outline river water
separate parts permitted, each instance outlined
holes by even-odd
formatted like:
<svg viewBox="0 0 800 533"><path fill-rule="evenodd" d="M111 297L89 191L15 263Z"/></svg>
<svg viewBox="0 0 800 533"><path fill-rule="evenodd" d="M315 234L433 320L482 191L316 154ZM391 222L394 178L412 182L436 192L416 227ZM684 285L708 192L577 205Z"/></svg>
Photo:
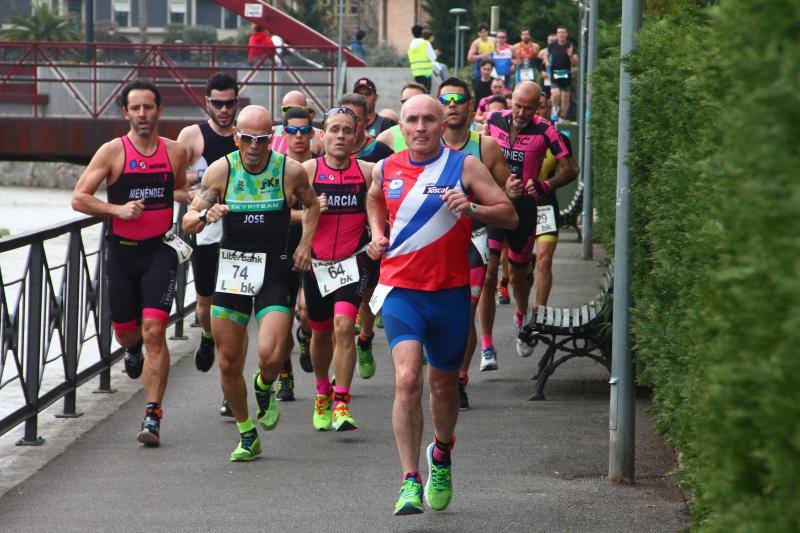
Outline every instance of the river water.
<svg viewBox="0 0 800 533"><path fill-rule="evenodd" d="M84 216L73 211L70 204L72 191L67 190L0 186L0 194L3 200L0 210L0 229L7 229L12 236L49 227ZM16 311L20 285L18 281L25 272L28 260L29 246L18 249L0 253L0 266L6 310L10 315ZM0 419L24 405L24 398L18 377L18 370L11 352L0 346ZM59 266L65 263L68 246L68 237L65 236L45 241L45 257L48 265L53 293L58 294L61 287L64 268ZM52 335L45 365L41 372L41 393L48 391L64 379L64 368L58 334ZM88 339L81 350L78 370L88 367L100 359L95 339ZM82 236L85 252L90 253L98 249L101 237L101 225L96 225L82 230ZM97 256L87 257L89 271L94 275ZM194 298L193 286L188 286L186 301L191 302ZM86 338L96 333L90 322L83 337ZM111 349L115 349L119 346L114 342Z"/></svg>

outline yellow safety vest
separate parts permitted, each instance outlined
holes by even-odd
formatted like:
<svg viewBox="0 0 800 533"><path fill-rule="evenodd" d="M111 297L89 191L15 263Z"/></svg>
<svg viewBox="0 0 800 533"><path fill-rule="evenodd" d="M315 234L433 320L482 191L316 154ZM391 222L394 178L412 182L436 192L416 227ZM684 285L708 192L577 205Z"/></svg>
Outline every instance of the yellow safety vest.
<svg viewBox="0 0 800 533"><path fill-rule="evenodd" d="M408 52L408 56L411 70L414 77L420 76L431 77L433 73L433 65L427 55L426 50L429 43L422 38L420 44L415 48L409 48Z"/></svg>

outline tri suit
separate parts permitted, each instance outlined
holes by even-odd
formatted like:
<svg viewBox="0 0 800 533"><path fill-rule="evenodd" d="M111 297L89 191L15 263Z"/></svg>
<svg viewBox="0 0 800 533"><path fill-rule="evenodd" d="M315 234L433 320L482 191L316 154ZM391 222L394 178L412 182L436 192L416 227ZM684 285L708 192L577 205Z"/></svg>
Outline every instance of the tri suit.
<svg viewBox="0 0 800 533"><path fill-rule="evenodd" d="M528 182L538 178L546 151L550 150L556 160L566 157L569 153L556 128L547 120L535 115L527 126L521 129L512 143L510 136L512 124L512 112L508 110L494 113L489 117L487 124L488 134L495 139L503 151L510 171L522 181L523 195L512 202L519 218L519 225L513 231L489 227L489 246L492 254L500 256L504 239L508 244L508 254L509 262L523 268L529 264L535 239L537 208L535 199L524 191Z"/></svg>
<svg viewBox="0 0 800 533"><path fill-rule="evenodd" d="M177 253L163 242L163 237L173 225L174 175L163 138L159 138L156 151L148 156L141 154L126 135L120 138L123 145L125 160L123 170L119 178L107 187L107 199L110 204L123 205L131 201L143 199L145 203L141 216L134 220L124 220L115 216L111 218L111 224L106 236L108 242L106 266L110 299L111 320L115 331L135 330L142 319L155 319L166 324L174 300L177 269Z"/></svg>

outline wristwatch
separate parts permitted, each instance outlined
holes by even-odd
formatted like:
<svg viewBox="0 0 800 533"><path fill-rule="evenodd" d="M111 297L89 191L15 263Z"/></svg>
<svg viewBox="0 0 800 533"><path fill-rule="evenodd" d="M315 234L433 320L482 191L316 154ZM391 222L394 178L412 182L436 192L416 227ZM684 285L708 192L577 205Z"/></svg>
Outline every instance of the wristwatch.
<svg viewBox="0 0 800 533"><path fill-rule="evenodd" d="M199 212L198 219L198 220L204 224L208 224L207 218L208 208L205 208Z"/></svg>

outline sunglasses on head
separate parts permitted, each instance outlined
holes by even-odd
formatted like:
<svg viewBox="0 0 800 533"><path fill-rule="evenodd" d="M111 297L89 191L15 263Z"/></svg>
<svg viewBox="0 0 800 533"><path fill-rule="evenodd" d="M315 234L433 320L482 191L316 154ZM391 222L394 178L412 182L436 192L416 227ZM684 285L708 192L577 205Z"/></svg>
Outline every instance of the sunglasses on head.
<svg viewBox="0 0 800 533"><path fill-rule="evenodd" d="M329 109L325 114L323 120L326 120L332 116L341 113L345 114L352 118L354 122L358 122L358 118L352 110L346 107L337 106Z"/></svg>
<svg viewBox="0 0 800 533"><path fill-rule="evenodd" d="M290 135L294 135L299 132L302 136L310 133L313 131L313 127L309 125L305 125L303 126L285 126L284 129L285 132Z"/></svg>
<svg viewBox="0 0 800 533"><path fill-rule="evenodd" d="M437 97L441 104L447 105L452 102L459 104L465 103L469 100L469 96L465 94L459 93L445 93Z"/></svg>
<svg viewBox="0 0 800 533"><path fill-rule="evenodd" d="M239 140L243 142L248 144L252 143L257 144L265 144L271 141L272 137L272 134L254 135L247 134L243 133L239 133Z"/></svg>
<svg viewBox="0 0 800 533"><path fill-rule="evenodd" d="M213 99L209 99L209 102L214 108L219 109L225 107L229 109L233 109L237 106L238 100L234 98L235 99L223 100Z"/></svg>
<svg viewBox="0 0 800 533"><path fill-rule="evenodd" d="M286 114L289 110L297 108L302 109L309 111L306 107L298 105L283 105L285 106L281 106L281 110L282 114Z"/></svg>

